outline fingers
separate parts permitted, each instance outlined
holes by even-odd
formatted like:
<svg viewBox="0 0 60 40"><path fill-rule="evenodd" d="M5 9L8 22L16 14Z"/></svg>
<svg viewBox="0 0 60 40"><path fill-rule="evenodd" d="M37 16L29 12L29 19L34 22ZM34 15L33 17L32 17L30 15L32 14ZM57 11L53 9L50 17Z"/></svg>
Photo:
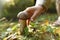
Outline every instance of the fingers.
<svg viewBox="0 0 60 40"><path fill-rule="evenodd" d="M31 18L30 21L34 22L33 21L35 20Z"/></svg>

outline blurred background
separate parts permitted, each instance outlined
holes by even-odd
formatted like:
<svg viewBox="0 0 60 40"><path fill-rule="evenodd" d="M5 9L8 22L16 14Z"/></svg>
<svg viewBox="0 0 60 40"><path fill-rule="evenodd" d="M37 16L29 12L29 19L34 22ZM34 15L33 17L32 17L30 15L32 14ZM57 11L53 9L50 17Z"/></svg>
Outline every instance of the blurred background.
<svg viewBox="0 0 60 40"><path fill-rule="evenodd" d="M0 0L0 18L5 17L8 19L13 19L17 18L17 14L21 11L22 11L27 8L27 7L32 6L35 4L35 0ZM52 0L51 4L49 8L48 12L56 12L55 4L55 0Z"/></svg>
<svg viewBox="0 0 60 40"><path fill-rule="evenodd" d="M20 11L22 11L28 7L33 6L35 5L35 2L36 0L0 0L0 27L1 29L0 29L0 40L3 40L4 39L4 40L7 40L5 39L7 37L8 38L10 35L13 34L13 37L12 38L14 38L16 36L15 33L18 33L19 34L20 33L20 29L19 28L20 28L20 24L18 28L18 25L19 23L18 23L18 18L17 18L17 15ZM43 14L40 17L37 18L37 20L35 21L35 23L32 22L32 23L30 23L30 26L33 28L34 28L35 31L33 31L31 29L27 29L27 27L24 29L24 34L25 36L21 36L21 38L19 37L20 35L17 35L18 37L17 37L19 40L21 39L21 40L54 40L54 37L58 40L59 39L60 40L60 28L58 28L56 27L56 28L54 28L53 27L51 28L50 24L49 23L53 23L57 19L57 12L56 12L55 0L52 0L50 5L48 11ZM29 33L28 30L32 31L32 33ZM55 31L57 29L57 31ZM57 32L57 35L56 32ZM35 29L37 29L35 30ZM54 29L52 30L52 29ZM36 31L36 30L38 30ZM44 33L42 34L42 33ZM52 34L50 35L50 34ZM53 37L53 36L55 36ZM52 31L53 31L53 32ZM55 31L55 32L54 32ZM52 36L51 36L52 35ZM59 35L59 36L58 35ZM52 38L51 37L52 37ZM9 39L8 40L9 40Z"/></svg>

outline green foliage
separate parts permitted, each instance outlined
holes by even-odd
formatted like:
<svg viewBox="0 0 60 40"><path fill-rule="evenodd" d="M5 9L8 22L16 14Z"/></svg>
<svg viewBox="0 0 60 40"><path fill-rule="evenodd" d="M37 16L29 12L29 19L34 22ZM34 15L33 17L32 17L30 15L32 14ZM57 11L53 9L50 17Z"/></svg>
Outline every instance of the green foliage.
<svg viewBox="0 0 60 40"><path fill-rule="evenodd" d="M0 23L0 28L2 29L3 32L1 32L1 34L2 36L1 37L2 39L5 39L6 38L6 32L7 32L6 30L9 29L9 31L7 37L9 37L11 34L13 35L13 39L16 36L16 37L18 40L60 40L60 27L53 27L53 26L50 26L50 24L49 23L46 25L46 22L43 21L48 20L49 22L54 21L56 17L56 14L52 14L51 16L50 14L44 14L44 15L41 15L41 17L39 17L39 20L36 21L34 22L32 22L30 24L31 27L28 28L27 27L24 29L24 34L22 36L18 34L20 33L20 30L19 30L21 28L17 27L17 23L11 23L11 22L9 22L8 21L4 23L4 22L3 23ZM31 32L29 32L29 28L30 28L30 30ZM2 25L2 28L1 28L1 25ZM31 29L34 29L31 31ZM53 17L53 15L55 16ZM17 33L16 35L15 33ZM42 18L44 18L42 19ZM50 19L52 19L50 20ZM4 26L4 25L6 25ZM40 21L39 21L40 20ZM7 27L8 26L8 27ZM7 28L6 27L7 27ZM3 28L3 29L2 28ZM12 30L11 30L12 29ZM0 30L1 31L1 30ZM4 30L5 30L5 31ZM12 32L11 31L12 31ZM14 34L15 34L15 35ZM16 36L17 35L17 36Z"/></svg>
<svg viewBox="0 0 60 40"><path fill-rule="evenodd" d="M9 3L4 5L3 12L2 10L3 14L2 15L8 18L16 18L18 13L21 11L22 11L28 7L32 6L34 4L34 0L14 0L14 5L10 4Z"/></svg>
<svg viewBox="0 0 60 40"><path fill-rule="evenodd" d="M22 11L28 7L35 5L34 4L34 0L14 0L13 4L14 2L14 6L12 3L5 3L2 7L2 13L0 13L2 17L3 16L4 16L8 18L8 19L13 18L17 18L17 14L21 11ZM48 11L51 12L55 12L56 11L55 6L55 2L51 3L51 4Z"/></svg>
<svg viewBox="0 0 60 40"><path fill-rule="evenodd" d="M55 1L51 2L51 3L49 7L48 12L53 13L57 12L56 11L56 2Z"/></svg>

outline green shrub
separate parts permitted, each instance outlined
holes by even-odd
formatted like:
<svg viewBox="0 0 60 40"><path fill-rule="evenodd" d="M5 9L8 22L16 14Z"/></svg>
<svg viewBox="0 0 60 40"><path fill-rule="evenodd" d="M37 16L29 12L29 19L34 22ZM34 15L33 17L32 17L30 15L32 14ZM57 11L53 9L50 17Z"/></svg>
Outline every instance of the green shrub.
<svg viewBox="0 0 60 40"><path fill-rule="evenodd" d="M55 1L52 0L52 1L48 10L48 12L53 13L57 12L56 11L56 6Z"/></svg>
<svg viewBox="0 0 60 40"><path fill-rule="evenodd" d="M3 12L2 10L3 13L1 14L9 19L12 18L17 18L17 14L21 11L22 11L28 7L35 5L34 4L34 0L14 0L14 4L16 5L11 5L13 4L9 5L9 3L5 4L3 8ZM50 6L48 11L50 11L51 13L52 9L55 13L55 4L53 3L52 2L51 6Z"/></svg>
<svg viewBox="0 0 60 40"><path fill-rule="evenodd" d="M3 12L3 16L4 16L10 19L11 18L16 18L16 15L21 11L22 11L28 7L33 5L34 4L34 0L14 0L15 5L11 5L13 4L9 5L9 3L4 5Z"/></svg>

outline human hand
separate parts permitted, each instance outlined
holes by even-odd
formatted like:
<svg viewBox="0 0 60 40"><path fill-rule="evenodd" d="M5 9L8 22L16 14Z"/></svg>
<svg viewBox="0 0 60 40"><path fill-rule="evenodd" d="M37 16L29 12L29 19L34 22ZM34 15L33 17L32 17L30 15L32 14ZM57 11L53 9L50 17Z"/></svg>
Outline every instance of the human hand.
<svg viewBox="0 0 60 40"><path fill-rule="evenodd" d="M33 22L34 20L35 19L31 18L30 21Z"/></svg>

